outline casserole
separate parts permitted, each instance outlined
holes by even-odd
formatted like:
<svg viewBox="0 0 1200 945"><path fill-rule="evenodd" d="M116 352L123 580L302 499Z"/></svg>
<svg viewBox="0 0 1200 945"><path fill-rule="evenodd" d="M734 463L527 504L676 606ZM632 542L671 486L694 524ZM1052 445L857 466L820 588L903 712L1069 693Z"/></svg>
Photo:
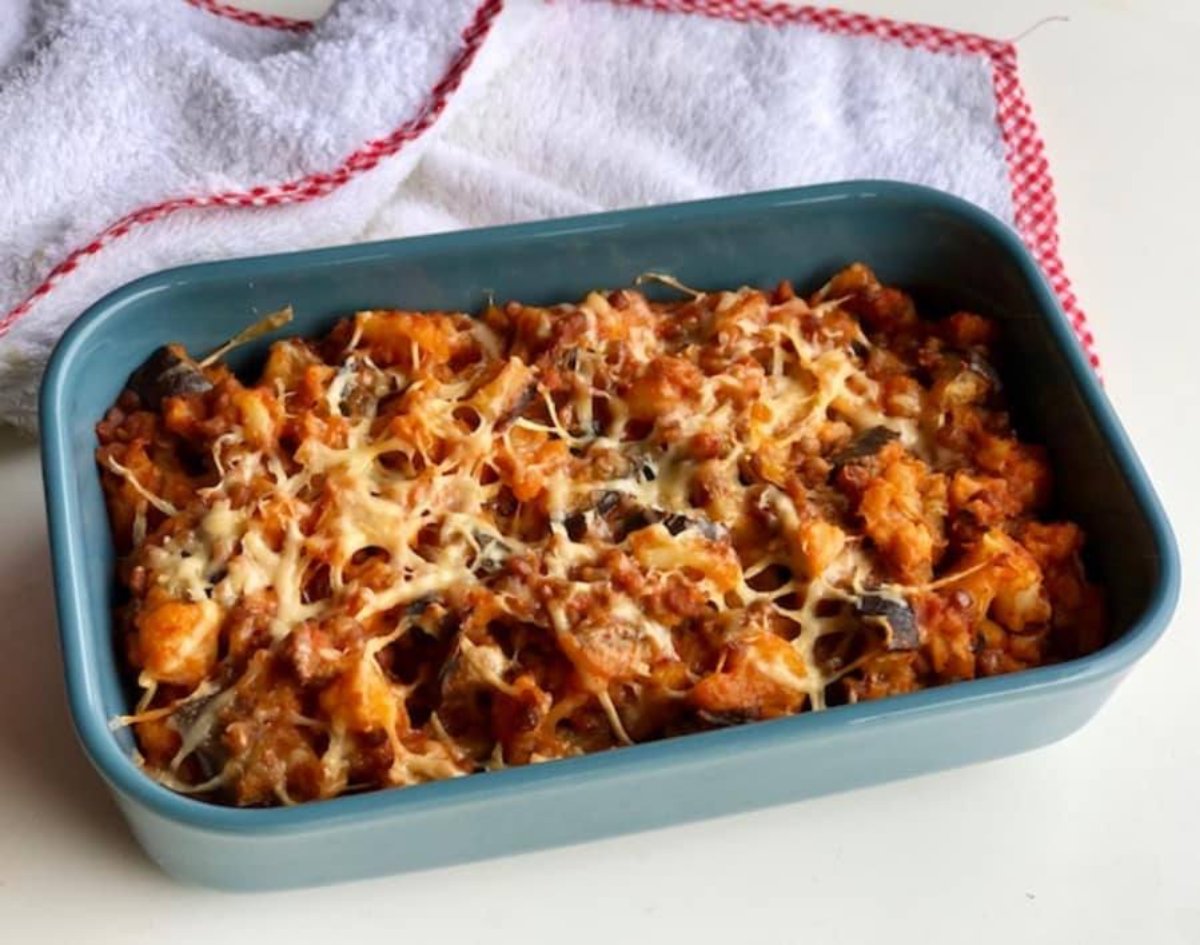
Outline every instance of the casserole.
<svg viewBox="0 0 1200 945"><path fill-rule="evenodd" d="M1006 754L1052 741L1082 725L1165 626L1178 588L1178 564L1168 526L1128 442L1033 262L1008 228L966 203L936 192L900 184L859 182L290 255L194 266L143 278L95 305L63 338L46 373L41 407L44 464L59 615L72 715L81 740L149 854L175 876L228 888L269 888L363 876L557 844L754 807ZM1022 433L1047 445L1060 484L1057 505L1090 535L1091 569L1107 594L1112 641L1089 657L1020 673L543 765L282 809L225 810L170 793L134 765L129 732L112 730L109 720L129 710L112 643L111 599L113 552L94 462L94 423L150 349L174 340L195 351L213 348L259 314L292 304L297 334L316 335L349 311L400 304L414 309L477 310L488 294L539 304L580 296L596 286L622 286L651 269L697 285L770 285L784 278L812 288L854 258L871 263L884 282L910 289L924 309L967 307L1000 320L1004 336L1009 394ZM229 363L248 369L270 342L266 339L234 352Z"/></svg>

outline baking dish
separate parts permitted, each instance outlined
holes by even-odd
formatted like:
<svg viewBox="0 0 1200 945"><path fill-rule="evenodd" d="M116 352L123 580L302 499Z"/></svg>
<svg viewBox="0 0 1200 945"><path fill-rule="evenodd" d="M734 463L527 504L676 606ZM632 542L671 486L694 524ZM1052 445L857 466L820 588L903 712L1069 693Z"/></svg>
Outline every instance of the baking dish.
<svg viewBox="0 0 1200 945"><path fill-rule="evenodd" d="M1179 565L1171 532L1144 472L1035 264L1010 229L967 202L924 188L885 182L852 182L506 227L187 267L142 278L98 302L68 332L55 351L43 383L41 409L43 463L60 629L71 712L78 736L148 854L174 877L225 888L255 889L305 885L430 866L576 841L762 806L1008 754L1051 742L1082 726L1165 628L1178 593ZM785 277L810 287L857 258L931 308L966 306L1001 320L1011 398L1024 436L1048 445L1059 484L1055 502L1089 534L1092 569L1108 593L1112 639L1101 651L1079 660L894 698L461 779L278 809L228 809L174 794L146 777L133 762L130 733L110 729L109 719L129 709L112 642L111 605L113 553L94 457L94 425L135 367L158 345L176 340L195 352L211 349L263 313L292 304L295 333L318 334L342 314L369 307L477 310L489 295L540 304L580 297L592 288L628 285L641 272L660 271L701 287L772 284ZM231 355L234 367L248 367L271 341L266 338Z"/></svg>

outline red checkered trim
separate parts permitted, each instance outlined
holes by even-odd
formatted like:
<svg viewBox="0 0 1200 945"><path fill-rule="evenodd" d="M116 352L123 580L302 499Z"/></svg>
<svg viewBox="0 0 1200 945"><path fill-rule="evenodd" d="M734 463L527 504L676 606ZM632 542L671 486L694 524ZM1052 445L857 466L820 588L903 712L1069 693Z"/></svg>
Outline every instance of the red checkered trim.
<svg viewBox="0 0 1200 945"><path fill-rule="evenodd" d="M303 32L311 29L312 25L310 21L260 13L249 11L222 3L217 0L184 0L189 4L211 14L234 20L248 26L261 27L297 32Z"/></svg>
<svg viewBox="0 0 1200 945"><path fill-rule="evenodd" d="M1044 145L1018 77L1016 48L1011 44L1003 44L992 57L997 118L1006 147L1016 228L1036 258L1060 302L1094 369L1099 370L1100 364L1093 336L1065 270L1059 249L1057 203Z"/></svg>
<svg viewBox="0 0 1200 945"><path fill-rule="evenodd" d="M732 21L777 25L801 24L839 35L872 37L934 52L985 55L991 60L998 122L1005 145L1016 229L1039 263L1058 298L1094 369L1100 367L1091 332L1060 258L1056 198L1043 143L1018 77L1015 45L969 33L845 12L836 8L786 5L755 0L606 0L612 4L673 13L695 14Z"/></svg>
<svg viewBox="0 0 1200 945"><path fill-rule="evenodd" d="M992 63L998 122L1006 148L1016 227L1044 271L1093 367L1100 368L1093 337L1060 258L1056 199L1042 141L1018 77L1015 46L984 36L845 12L834 8L799 7L756 0L607 0L612 4L675 13L697 14L727 20L778 25L801 24L840 35L869 36L935 52L987 55ZM183 209L209 207L263 207L304 202L325 196L416 138L435 122L469 66L504 1L488 0L479 7L470 26L463 32L464 46L418 116L387 137L368 143L334 171L280 184L201 197L176 198L136 211L117 221L86 246L69 254L34 292L0 320L0 337L83 260L136 227ZM199 7L247 21L241 13L212 0L186 0ZM256 20L279 19L246 14ZM253 25L276 25L265 21Z"/></svg>
<svg viewBox="0 0 1200 945"><path fill-rule="evenodd" d="M207 195L172 198L137 210L114 222L88 244L72 252L56 266L32 293L0 319L0 339L65 277L78 268L80 264L135 228L154 222L181 210L212 208L272 207L302 203L323 197L335 191L355 177L376 167L382 160L395 154L430 128L438 119L461 82L504 4L504 0L485 0L476 10L471 22L462 33L462 46L416 116L385 137L368 142L335 169L287 182Z"/></svg>

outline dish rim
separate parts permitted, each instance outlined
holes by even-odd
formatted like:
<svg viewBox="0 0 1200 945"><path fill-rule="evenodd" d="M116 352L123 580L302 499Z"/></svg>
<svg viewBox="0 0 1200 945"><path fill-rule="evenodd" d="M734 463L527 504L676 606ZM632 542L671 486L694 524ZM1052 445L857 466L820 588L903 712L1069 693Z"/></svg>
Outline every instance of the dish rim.
<svg viewBox="0 0 1200 945"><path fill-rule="evenodd" d="M579 780L616 779L639 767L669 768L696 765L719 755L748 753L795 741L818 741L841 728L870 725L1055 689L1072 688L1123 673L1150 648L1166 628L1179 595L1181 562L1169 522L1142 466L1041 271L1015 233L998 219L970 202L931 188L888 181L858 180L400 239L193 264L149 274L113 291L89 307L58 341L43 378L39 406L43 475L59 631L70 712L78 738L95 767L118 794L164 818L202 831L248 835L295 833L408 816L428 810L551 790ZM255 275L268 262L273 269L300 268L408 254L483 248L514 239L550 239L635 225L683 224L708 218L842 200L860 201L880 198L898 199L958 216L993 239L1016 265L1034 297L1036 310L1067 365L1062 379L1076 386L1150 530L1160 563L1160 576L1145 608L1121 637L1088 656L1010 674L935 687L915 693L626 747L621 749L396 789L383 789L287 807L241 808L218 805L173 792L147 776L116 742L102 711L101 670L92 655L111 643L111 618L98 628L87 615L84 577L90 565L79 524L84 502L71 484L77 469L66 434L67 396L74 365L90 340L127 306L153 294L191 283Z"/></svg>

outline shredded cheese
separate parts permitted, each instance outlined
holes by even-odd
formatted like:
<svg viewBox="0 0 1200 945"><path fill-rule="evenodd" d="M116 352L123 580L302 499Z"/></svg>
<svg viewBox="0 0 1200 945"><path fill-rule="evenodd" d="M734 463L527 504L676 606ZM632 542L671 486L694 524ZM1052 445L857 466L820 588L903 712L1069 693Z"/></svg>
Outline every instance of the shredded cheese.
<svg viewBox="0 0 1200 945"><path fill-rule="evenodd" d="M244 388L210 357L200 364L212 381L201 409L175 409L160 420L189 452L212 460L187 503L173 503L141 483L116 446L101 459L129 506L132 646L144 694L135 712L116 721L137 726L148 770L174 789L231 794L238 803L285 803L384 785L404 785L623 745L677 723L696 727L775 712L824 709L850 675L869 671L880 651L861 601L900 611L922 596L983 586L1004 568L1013 575L997 606L1025 626L1045 619L1047 596L1031 558L1002 536L952 574L896 572L853 507L864 477L885 482L869 457L838 486L839 452L866 434L911 458L875 500L910 530L922 527L924 511L902 481L962 457L937 438L926 390L891 387L866 361L890 356L842 306L854 291L836 280L809 302L788 293L696 290L660 273L645 274L686 299L656 304L636 292L590 293L578 305L489 307L482 320L438 313L361 311L320 345L290 339L274 346L261 384ZM178 691L197 665L209 671L191 694ZM189 491L172 485L170 472L153 482L172 499Z"/></svg>

